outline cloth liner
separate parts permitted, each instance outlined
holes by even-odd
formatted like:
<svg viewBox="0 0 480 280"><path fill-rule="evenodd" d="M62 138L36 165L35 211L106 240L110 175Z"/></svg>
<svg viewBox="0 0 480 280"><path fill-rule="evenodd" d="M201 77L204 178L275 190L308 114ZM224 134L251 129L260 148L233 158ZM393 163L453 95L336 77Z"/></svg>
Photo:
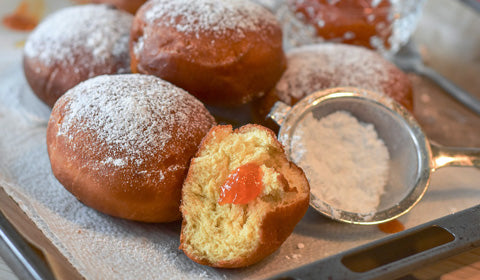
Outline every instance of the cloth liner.
<svg viewBox="0 0 480 280"><path fill-rule="evenodd" d="M310 208L291 236L273 255L253 266L241 269L217 269L199 265L187 258L179 248L180 222L164 224L147 224L123 220L102 214L80 203L56 180L51 171L45 142L46 127L50 112L49 108L36 98L25 81L21 64L21 52L8 50L0 53L0 131L0 184L45 235L86 279L261 279L295 268L386 236L377 226L357 226L331 221ZM413 210L398 219L407 229L443 216L477 205L480 200L478 181L480 170L473 168L445 168L435 172L425 197ZM436 118L465 116L459 123L450 122L449 129L457 129L470 122L479 123L468 113L464 115L458 110L448 115L439 110L432 109L437 101L438 90L418 77L412 77L416 91L416 103L426 109L419 114L421 123L435 127ZM469 137L476 133L471 126L461 135L464 140L478 141L478 137ZM478 62L473 61L464 75L478 76ZM477 19L466 13L465 29L476 26ZM442 10L450 12L453 2L444 1L447 7ZM431 1L433 10L443 8L435 1ZM433 24L440 24L431 16L425 18ZM432 42L437 45L448 40L448 36L441 40ZM464 11L454 8L458 13L465 15ZM422 34L437 34L428 30ZM438 136L453 136L440 132ZM0 44L3 49L8 41ZM470 78L473 84L479 81ZM450 68L447 60L444 66ZM443 17L442 22L449 22Z"/></svg>

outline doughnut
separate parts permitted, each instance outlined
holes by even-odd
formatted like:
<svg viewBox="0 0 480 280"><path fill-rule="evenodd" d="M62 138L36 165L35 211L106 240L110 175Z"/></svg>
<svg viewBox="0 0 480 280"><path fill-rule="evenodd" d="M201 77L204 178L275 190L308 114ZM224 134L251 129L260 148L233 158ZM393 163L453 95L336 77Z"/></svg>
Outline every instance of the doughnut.
<svg viewBox="0 0 480 280"><path fill-rule="evenodd" d="M109 4L114 6L119 9L126 11L132 14L135 14L139 7L144 4L147 0L92 0L92 3L103 4Z"/></svg>
<svg viewBox="0 0 480 280"><path fill-rule="evenodd" d="M310 187L303 171L293 163L288 160L282 147L271 130L259 125L248 124L235 130L229 125L221 125L213 127L203 140L196 155L192 160L183 188L181 210L183 219L181 228L180 247L189 258L198 263L210 266L224 268L244 267L258 262L277 250L292 232L297 223L301 220L309 206Z"/></svg>
<svg viewBox="0 0 480 280"><path fill-rule="evenodd" d="M389 0L344 0L340 1L322 0L288 0L287 4L289 8L296 16L299 20L315 29L315 35L327 41L331 41L362 46L373 49L385 45L388 49L389 45L388 39L392 33L392 29L393 13L391 13L392 5Z"/></svg>
<svg viewBox="0 0 480 280"><path fill-rule="evenodd" d="M274 15L265 8L247 0L226 0L222 1L210 0L153 0L147 2L138 10L133 23L130 47L132 72L155 75L184 89L208 105L217 106L239 106L259 97L272 88L280 77L285 68L285 57L282 46L282 31Z"/></svg>
<svg viewBox="0 0 480 280"><path fill-rule="evenodd" d="M128 42L133 16L125 12L106 5L96 5L90 4L70 7L59 10L40 23L27 39L23 54L23 66L26 79L33 91L43 102L52 107L58 98L68 90L77 84L89 78L104 74L121 74L130 72L130 64Z"/></svg>
<svg viewBox="0 0 480 280"><path fill-rule="evenodd" d="M186 175L190 159L194 156L203 137L215 123L213 118L200 101L183 90L154 76L135 74L103 75L82 82L65 93L54 105L47 127L47 149L53 173L60 183L80 201L86 205L108 215L141 222L168 222L178 220L181 216L179 209L182 185Z"/></svg>
<svg viewBox="0 0 480 280"><path fill-rule="evenodd" d="M407 75L377 52L362 47L344 44L325 43L321 44L309 45L291 49L287 54L287 69L272 91L253 103L253 112L255 121L270 126L274 125L266 117L275 102L281 101L291 106L304 97L319 90L335 87L356 87L377 92L381 94L386 94L398 102L411 112L413 111L413 92L411 83Z"/></svg>

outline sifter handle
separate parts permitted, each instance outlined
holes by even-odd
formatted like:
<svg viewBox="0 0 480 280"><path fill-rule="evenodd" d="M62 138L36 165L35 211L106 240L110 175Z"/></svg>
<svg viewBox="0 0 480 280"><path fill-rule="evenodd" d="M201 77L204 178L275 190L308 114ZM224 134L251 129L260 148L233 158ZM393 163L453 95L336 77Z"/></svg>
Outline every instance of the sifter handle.
<svg viewBox="0 0 480 280"><path fill-rule="evenodd" d="M480 168L480 148L471 148L449 147L445 147L437 144L431 143L432 157L433 168L436 169L447 166L474 167Z"/></svg>
<svg viewBox="0 0 480 280"><path fill-rule="evenodd" d="M267 117L271 119L280 126L282 125L288 113L292 107L280 101L277 101L273 106L270 111Z"/></svg>

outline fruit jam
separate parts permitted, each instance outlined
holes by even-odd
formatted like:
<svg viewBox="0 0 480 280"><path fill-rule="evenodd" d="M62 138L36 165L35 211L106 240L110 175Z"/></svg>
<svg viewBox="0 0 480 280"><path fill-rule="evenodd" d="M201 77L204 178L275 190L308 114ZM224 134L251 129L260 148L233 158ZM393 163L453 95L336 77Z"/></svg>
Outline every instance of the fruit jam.
<svg viewBox="0 0 480 280"><path fill-rule="evenodd" d="M256 198L261 192L263 188L262 177L263 177L263 173L259 165L254 163L248 163L241 166L232 172L228 177L225 183L221 187L221 191L218 203L222 205L229 203L234 204L246 204Z"/></svg>

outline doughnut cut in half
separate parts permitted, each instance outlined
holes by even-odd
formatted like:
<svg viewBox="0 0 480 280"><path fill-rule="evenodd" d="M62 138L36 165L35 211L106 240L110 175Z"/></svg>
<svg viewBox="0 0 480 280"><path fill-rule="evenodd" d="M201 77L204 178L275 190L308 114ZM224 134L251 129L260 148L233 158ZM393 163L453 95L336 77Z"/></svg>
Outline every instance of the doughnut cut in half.
<svg viewBox="0 0 480 280"><path fill-rule="evenodd" d="M204 138L196 155L192 160L182 191L182 201L181 210L183 218L180 242L180 247L188 257L198 263L215 267L231 268L248 266L260 261L278 249L292 232L297 223L301 220L309 206L310 187L302 169L288 160L282 147L271 130L262 126L250 124L233 131L231 125L214 126ZM251 172L238 172L241 170Z"/></svg>

